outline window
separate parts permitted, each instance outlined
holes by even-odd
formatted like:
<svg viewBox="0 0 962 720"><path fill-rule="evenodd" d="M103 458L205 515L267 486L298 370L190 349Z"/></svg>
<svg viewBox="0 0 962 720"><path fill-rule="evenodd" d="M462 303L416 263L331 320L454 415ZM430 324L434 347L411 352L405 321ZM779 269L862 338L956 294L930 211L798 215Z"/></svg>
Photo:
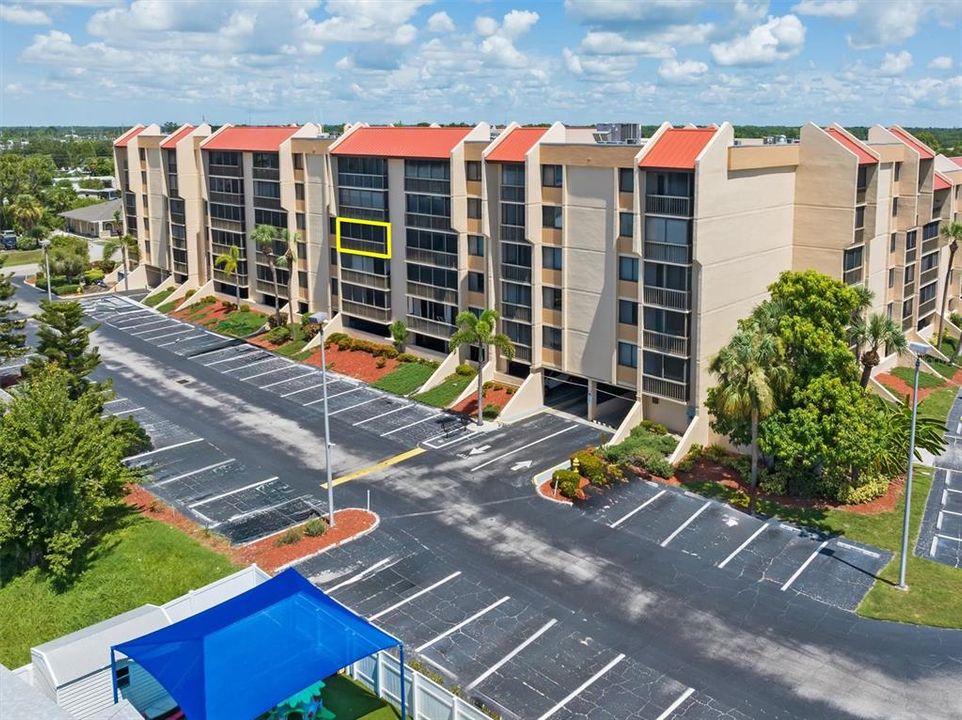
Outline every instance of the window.
<svg viewBox="0 0 962 720"><path fill-rule="evenodd" d="M934 282L921 288L919 292L919 301L920 305L935 298L937 284Z"/></svg>
<svg viewBox="0 0 962 720"><path fill-rule="evenodd" d="M296 200L305 200L305 188L304 183L295 183L295 196Z"/></svg>
<svg viewBox="0 0 962 720"><path fill-rule="evenodd" d="M644 366L643 369L645 374L650 376L664 378L676 382L682 383L686 382L687 368L687 362L680 358L664 355L657 353L645 351L643 361Z"/></svg>
<svg viewBox="0 0 962 720"><path fill-rule="evenodd" d="M338 278L333 278L330 280L331 292L332 295L338 295Z"/></svg>
<svg viewBox="0 0 962 720"><path fill-rule="evenodd" d="M293 165L294 169L299 169L297 170L303 169L303 155L299 153L293 154Z"/></svg>
<svg viewBox="0 0 962 720"><path fill-rule="evenodd" d="M639 262L637 258L625 256L619 256L619 279L621 280L638 282L639 277Z"/></svg>
<svg viewBox="0 0 962 720"><path fill-rule="evenodd" d="M467 198L467 217L473 219L481 219L481 200L477 198Z"/></svg>
<svg viewBox="0 0 962 720"><path fill-rule="evenodd" d="M330 247L329 252L329 261L330 265L336 266L338 263L338 256L337 251L335 247Z"/></svg>
<svg viewBox="0 0 962 720"><path fill-rule="evenodd" d="M558 247L551 247L545 246L543 249L543 269L562 270L562 249Z"/></svg>
<svg viewBox="0 0 962 720"><path fill-rule="evenodd" d="M645 330L681 337L687 337L687 315L683 313L660 309L652 307L644 307L644 324Z"/></svg>
<svg viewBox="0 0 962 720"><path fill-rule="evenodd" d="M653 287L684 291L688 290L688 269L677 266L646 261L644 265L645 285Z"/></svg>
<svg viewBox="0 0 962 720"><path fill-rule="evenodd" d="M916 248L917 240L917 231L913 230L906 233L906 250L912 250Z"/></svg>
<svg viewBox="0 0 962 720"><path fill-rule="evenodd" d="M306 222L304 213L296 213L296 226L297 230L302 231L306 229Z"/></svg>
<svg viewBox="0 0 962 720"><path fill-rule="evenodd" d="M270 182L255 180L253 184L254 195L260 197L279 199L280 195L279 183L275 182Z"/></svg>
<svg viewBox="0 0 962 720"><path fill-rule="evenodd" d="M543 187L562 187L562 165L542 165L542 183Z"/></svg>
<svg viewBox="0 0 962 720"><path fill-rule="evenodd" d="M855 211L855 228L856 230L864 228L865 206L858 206Z"/></svg>
<svg viewBox="0 0 962 720"><path fill-rule="evenodd" d="M253 155L253 168L270 169L279 169L279 157L278 153L260 152L255 152Z"/></svg>
<svg viewBox="0 0 962 720"><path fill-rule="evenodd" d="M633 237L633 223L634 217L632 212L619 212L619 235L623 237Z"/></svg>
<svg viewBox="0 0 962 720"><path fill-rule="evenodd" d="M892 233L890 237L890 252L895 252L897 244L897 233Z"/></svg>
<svg viewBox="0 0 962 720"><path fill-rule="evenodd" d="M844 251L843 262L843 269L847 272L861 267L863 258L863 248L862 246L850 249Z"/></svg>
<svg viewBox="0 0 962 720"><path fill-rule="evenodd" d="M118 689L128 688L130 684L130 669L129 665L123 665L125 666L118 667L116 671L116 685Z"/></svg>
<svg viewBox="0 0 962 720"><path fill-rule="evenodd" d="M547 310L558 311L562 311L562 292L561 288L547 286L543 286L543 308Z"/></svg>
<svg viewBox="0 0 962 720"><path fill-rule="evenodd" d="M920 271L924 273L926 271L936 267L938 263L939 254L938 252L934 252L927 255L922 256L920 264Z"/></svg>
<svg viewBox="0 0 962 720"><path fill-rule="evenodd" d="M544 325L543 328L543 345L544 349L557 350L562 350L562 332L561 328Z"/></svg>
<svg viewBox="0 0 962 720"><path fill-rule="evenodd" d="M502 264L513 265L527 268L531 268L531 246L512 243L502 243Z"/></svg>
<svg viewBox="0 0 962 720"><path fill-rule="evenodd" d="M554 206L544 205L542 209L543 211L543 227L547 228L560 229L562 228L562 207L558 206Z"/></svg>
<svg viewBox="0 0 962 720"><path fill-rule="evenodd" d="M466 173L466 179L469 181L481 181L481 161L466 161L465 165Z"/></svg>
<svg viewBox="0 0 962 720"><path fill-rule="evenodd" d="M895 268L890 268L888 271L888 288L893 288L895 284L896 276L896 272Z"/></svg>
<svg viewBox="0 0 962 720"><path fill-rule="evenodd" d="M619 322L623 324L634 325L638 325L638 303L634 301L619 299L618 304Z"/></svg>
<svg viewBox="0 0 962 720"><path fill-rule="evenodd" d="M510 304L521 305L527 307L531 306L531 285L523 285L507 282L502 282L502 290L503 302Z"/></svg>
<svg viewBox="0 0 962 720"><path fill-rule="evenodd" d="M902 163L897 161L894 166L894 181L899 183L900 179Z"/></svg>
<svg viewBox="0 0 962 720"><path fill-rule="evenodd" d="M894 305L894 303L889 303L886 307L886 315L889 319L893 319Z"/></svg>
<svg viewBox="0 0 962 720"><path fill-rule="evenodd" d="M239 153L227 151L212 151L210 154L210 164L214 165L231 166L238 166L240 163Z"/></svg>
<svg viewBox="0 0 962 720"><path fill-rule="evenodd" d="M904 301L902 305L902 317L903 319L911 317L913 310L913 299L911 298Z"/></svg>
<svg viewBox="0 0 962 720"><path fill-rule="evenodd" d="M618 341L618 365L634 368L638 368L638 349L636 345Z"/></svg>
<svg viewBox="0 0 962 720"><path fill-rule="evenodd" d="M623 193L632 193L634 184L633 168L619 168L619 191Z"/></svg>
<svg viewBox="0 0 962 720"><path fill-rule="evenodd" d="M483 235L468 235L467 239L468 255L479 257L484 257L485 239Z"/></svg>
<svg viewBox="0 0 962 720"><path fill-rule="evenodd" d="M687 245L689 241L690 222L686 220L647 216L645 226L645 242L654 242L681 245Z"/></svg>
<svg viewBox="0 0 962 720"><path fill-rule="evenodd" d="M898 213L898 202L899 198L895 197L892 201L892 215L893 217L897 215Z"/></svg>
<svg viewBox="0 0 962 720"><path fill-rule="evenodd" d="M857 190L864 190L867 186L867 176L868 166L862 166L858 167L857 182Z"/></svg>
<svg viewBox="0 0 962 720"><path fill-rule="evenodd" d="M409 281L443 288L456 289L457 285L457 275L456 271L424 265L409 263L407 265L407 278ZM481 279L483 283L483 275Z"/></svg>
<svg viewBox="0 0 962 720"><path fill-rule="evenodd" d="M646 179L646 195L655 195L685 197L690 197L691 185L693 174L681 172L648 172Z"/></svg>
<svg viewBox="0 0 962 720"><path fill-rule="evenodd" d="M485 278L483 273L473 271L468 273L468 289L473 292L483 293L485 290Z"/></svg>

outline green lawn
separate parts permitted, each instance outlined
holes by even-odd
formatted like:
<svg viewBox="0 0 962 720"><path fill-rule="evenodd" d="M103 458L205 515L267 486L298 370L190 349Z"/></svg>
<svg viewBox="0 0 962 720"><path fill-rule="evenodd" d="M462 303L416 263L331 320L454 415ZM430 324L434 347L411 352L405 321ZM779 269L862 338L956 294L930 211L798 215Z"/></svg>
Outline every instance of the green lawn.
<svg viewBox="0 0 962 720"><path fill-rule="evenodd" d="M467 376L452 374L439 385L426 392L414 396L415 400L434 407L443 408L449 406L464 390L470 384L475 381L475 376Z"/></svg>
<svg viewBox="0 0 962 720"><path fill-rule="evenodd" d="M276 353L283 356L295 359L300 355L308 341L303 339L299 339L289 341L275 350Z"/></svg>
<svg viewBox="0 0 962 720"><path fill-rule="evenodd" d="M6 258L5 268L8 268L20 265L24 265L38 263L42 261L43 251L39 249L33 250L22 250L0 251L0 257Z"/></svg>
<svg viewBox="0 0 962 720"><path fill-rule="evenodd" d="M952 378L959 368L951 364L942 362L934 359L927 359L927 363L932 369L936 370L938 374L945 378Z"/></svg>
<svg viewBox="0 0 962 720"><path fill-rule="evenodd" d="M223 320L218 323L214 329L217 332L238 337L247 337L257 331L267 322L267 318L263 315L250 311L235 310L231 313Z"/></svg>
<svg viewBox="0 0 962 720"><path fill-rule="evenodd" d="M162 291L144 300L143 303L149 307L156 307L162 303L173 293L176 288L167 288Z"/></svg>
<svg viewBox="0 0 962 720"><path fill-rule="evenodd" d="M338 720L399 720L400 712L384 701L378 698L365 688L344 675L336 675L326 680L322 693L324 707L334 713Z"/></svg>
<svg viewBox="0 0 962 720"><path fill-rule="evenodd" d="M938 375L933 374L922 371L919 374L919 389L936 388L944 385L944 379ZM900 379L910 387L914 386L914 368L896 367L890 371L890 374Z"/></svg>
<svg viewBox="0 0 962 720"><path fill-rule="evenodd" d="M157 309L160 312L166 314L170 313L178 307L182 301L180 300L177 300L169 302L160 305Z"/></svg>
<svg viewBox="0 0 962 720"><path fill-rule="evenodd" d="M406 396L420 388L431 376L435 371L431 366L415 362L402 364L393 371L373 383L372 386L398 395Z"/></svg>
<svg viewBox="0 0 962 720"><path fill-rule="evenodd" d="M70 588L59 593L34 569L0 585L0 663L14 669L29 661L29 648L147 603L160 604L238 570L226 557L203 546L176 529L138 515L130 515L100 543L88 568Z"/></svg>
<svg viewBox="0 0 962 720"><path fill-rule="evenodd" d="M959 388L954 385L936 390L931 393L919 403L919 415L939 419L944 425L953 404Z"/></svg>

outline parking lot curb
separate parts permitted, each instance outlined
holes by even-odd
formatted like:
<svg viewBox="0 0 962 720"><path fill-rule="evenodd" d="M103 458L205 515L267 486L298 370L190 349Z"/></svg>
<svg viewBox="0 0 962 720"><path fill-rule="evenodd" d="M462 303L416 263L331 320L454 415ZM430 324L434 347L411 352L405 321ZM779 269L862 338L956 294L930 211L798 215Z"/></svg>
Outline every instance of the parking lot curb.
<svg viewBox="0 0 962 720"><path fill-rule="evenodd" d="M372 526L364 530L337 543L330 545L319 550L291 561L277 568L274 572L276 574L307 560L317 557L331 550L339 548L371 533L379 527L381 520L379 514L366 508L348 507L340 510L357 510L371 513L375 519ZM275 534L281 534L287 530L283 530Z"/></svg>

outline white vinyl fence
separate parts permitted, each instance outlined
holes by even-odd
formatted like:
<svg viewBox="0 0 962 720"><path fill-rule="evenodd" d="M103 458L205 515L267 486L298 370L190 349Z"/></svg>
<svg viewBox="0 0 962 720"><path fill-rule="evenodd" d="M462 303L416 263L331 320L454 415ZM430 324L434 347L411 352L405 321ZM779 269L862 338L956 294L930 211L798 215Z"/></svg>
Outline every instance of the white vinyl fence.
<svg viewBox="0 0 962 720"><path fill-rule="evenodd" d="M415 670L407 666L405 670L407 713L415 720L492 720L488 715ZM383 651L355 663L347 669L351 677L369 688L380 697L399 707L400 703L400 667L398 659Z"/></svg>

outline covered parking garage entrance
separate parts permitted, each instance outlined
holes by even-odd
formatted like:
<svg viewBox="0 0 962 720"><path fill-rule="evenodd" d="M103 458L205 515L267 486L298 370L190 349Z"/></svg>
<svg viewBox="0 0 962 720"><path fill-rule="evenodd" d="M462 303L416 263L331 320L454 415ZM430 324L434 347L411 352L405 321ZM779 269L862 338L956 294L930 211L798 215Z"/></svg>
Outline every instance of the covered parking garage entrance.
<svg viewBox="0 0 962 720"><path fill-rule="evenodd" d="M547 368L543 370L544 386L544 406L615 428L619 426L633 405L636 396L634 390L615 386Z"/></svg>

